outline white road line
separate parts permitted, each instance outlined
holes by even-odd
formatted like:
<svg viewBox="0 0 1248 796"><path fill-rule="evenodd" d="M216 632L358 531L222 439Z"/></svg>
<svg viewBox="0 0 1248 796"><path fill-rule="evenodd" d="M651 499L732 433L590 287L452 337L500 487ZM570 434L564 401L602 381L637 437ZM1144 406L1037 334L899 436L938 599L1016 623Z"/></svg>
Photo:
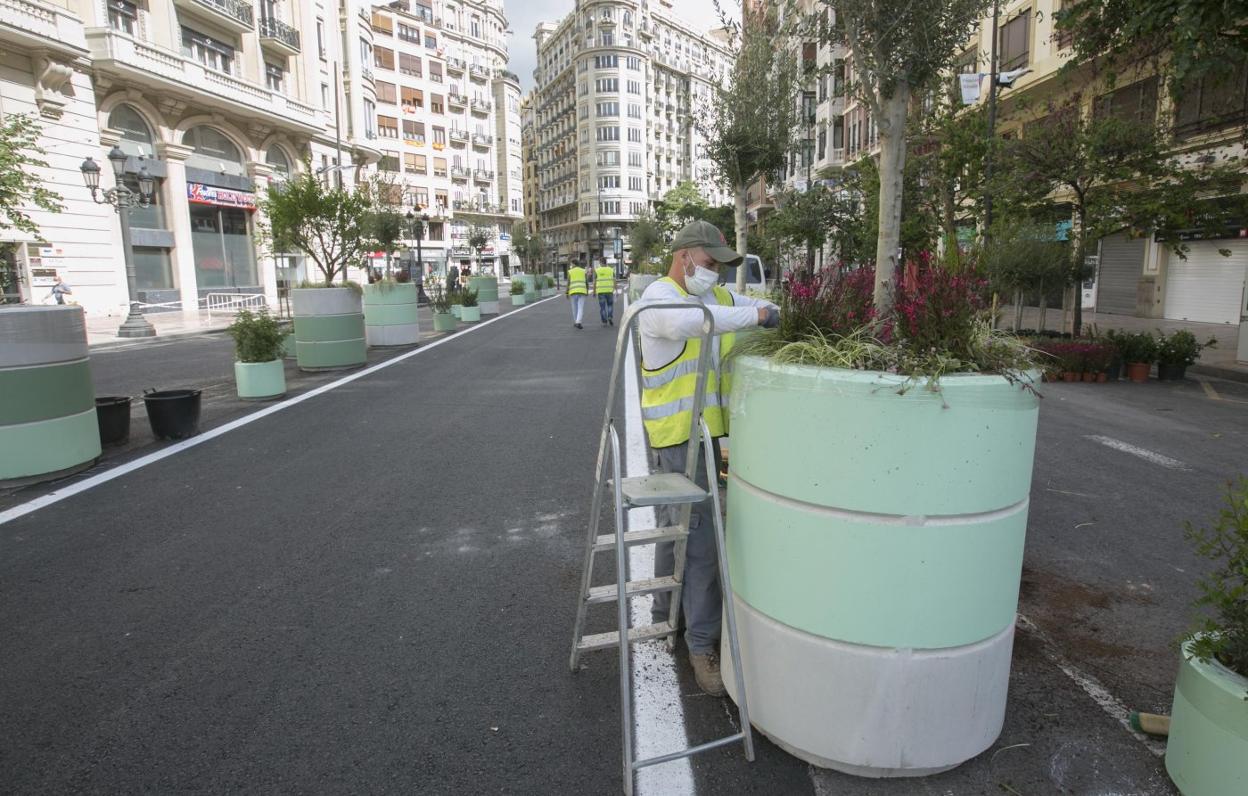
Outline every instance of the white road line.
<svg viewBox="0 0 1248 796"><path fill-rule="evenodd" d="M688 745L681 695L674 660L662 641L651 641L634 645L632 658L633 693L635 716L635 755L640 759L676 751ZM643 475L650 472L640 413L640 401L633 350L630 345L625 364L626 459L625 464L627 476ZM696 793L689 757L641 769L637 774L636 793L640 796L683 796ZM644 545L629 549L630 578L652 577L654 569L654 546ZM634 625L649 624L653 597L645 596L631 600L631 618ZM653 507L629 511L629 528L655 528L656 519Z"/></svg>
<svg viewBox="0 0 1248 796"><path fill-rule="evenodd" d="M1102 435L1086 435L1085 438L1099 443L1113 449L1130 454L1154 464L1174 470L1187 471L1192 470L1189 466L1180 461L1156 452L1141 448L1126 442Z"/></svg>
<svg viewBox="0 0 1248 796"><path fill-rule="evenodd" d="M56 490L30 501L0 512L0 526L7 523L194 447L202 444L249 424L433 349L460 336L471 333L551 299L547 299L514 310L451 335L446 336L388 360L355 372L303 394L291 398L145 456Z"/></svg>
<svg viewBox="0 0 1248 796"><path fill-rule="evenodd" d="M1040 640L1044 656L1070 678L1109 715L1117 721L1134 737L1138 740L1156 756L1164 756L1166 749L1165 743L1142 733L1135 731L1131 726L1129 709L1124 705L1104 686L1094 677L1078 669L1063 656L1054 643L1032 620L1020 613L1017 617L1016 625Z"/></svg>

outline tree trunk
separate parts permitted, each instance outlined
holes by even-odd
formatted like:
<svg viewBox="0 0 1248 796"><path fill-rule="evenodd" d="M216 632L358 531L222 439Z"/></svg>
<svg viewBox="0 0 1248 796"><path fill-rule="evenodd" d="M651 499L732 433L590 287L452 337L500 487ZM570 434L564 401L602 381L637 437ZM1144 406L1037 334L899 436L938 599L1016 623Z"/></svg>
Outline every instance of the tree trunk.
<svg viewBox="0 0 1248 796"><path fill-rule="evenodd" d="M736 231L736 252L743 257L747 254L747 214L746 195L747 185L738 184L734 193L734 219ZM744 293L746 285L747 273L747 264L743 261L737 268L735 289L739 293Z"/></svg>
<svg viewBox="0 0 1248 796"><path fill-rule="evenodd" d="M1072 336L1076 338L1081 337L1082 325L1082 276L1084 267L1086 246L1085 235L1086 211L1081 203L1077 208L1078 228L1074 255L1075 257L1074 272L1077 277L1075 287L1075 298L1072 309Z"/></svg>
<svg viewBox="0 0 1248 796"><path fill-rule="evenodd" d="M904 81L898 81L892 96L882 100L883 116L879 121L879 142L881 149L879 168L879 227L877 240L874 303L879 315L887 315L891 310L893 296L892 286L900 263L898 255L903 195L903 179L906 151L906 118L911 87Z"/></svg>
<svg viewBox="0 0 1248 796"><path fill-rule="evenodd" d="M1021 326L1023 314L1023 291L1020 289L1015 291L1014 298L1015 302L1013 324L1013 331L1017 332Z"/></svg>
<svg viewBox="0 0 1248 796"><path fill-rule="evenodd" d="M1041 332L1045 331L1046 325L1047 299L1047 294L1045 286L1042 281L1039 286L1039 314L1037 326L1037 331Z"/></svg>
<svg viewBox="0 0 1248 796"><path fill-rule="evenodd" d="M942 181L941 189L942 195L942 217L945 239L945 244L948 250L946 254L946 262L956 264L959 271L961 267L961 255L958 244L956 221L956 205L953 184L947 181Z"/></svg>

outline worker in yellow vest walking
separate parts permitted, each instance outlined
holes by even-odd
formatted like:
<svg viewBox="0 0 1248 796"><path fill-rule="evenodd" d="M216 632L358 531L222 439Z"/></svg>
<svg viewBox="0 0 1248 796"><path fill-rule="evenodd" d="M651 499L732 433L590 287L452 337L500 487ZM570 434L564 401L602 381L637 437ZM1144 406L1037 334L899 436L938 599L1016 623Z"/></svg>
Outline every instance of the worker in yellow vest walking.
<svg viewBox="0 0 1248 796"><path fill-rule="evenodd" d="M712 312L715 330L703 414L713 438L727 434L727 412L730 383L723 367L736 331L760 326L773 327L779 324L779 307L765 300L738 295L717 284L719 266L740 264L743 258L727 245L723 233L709 222L696 221L681 229L672 242L673 256L668 275L649 285L641 300L659 303L702 303ZM677 474L686 471L687 447L704 315L700 310L665 309L642 313L639 322L642 357L641 414L657 470ZM722 601L711 499L693 506L689 525L681 604L686 626L685 638L697 682L703 691L714 696L724 693L718 658ZM674 542L656 545L655 578L674 573ZM658 527L680 525L680 507L657 507ZM671 594L655 594L653 613L655 623L667 621ZM699 485L710 492L703 463L694 467ZM715 441L715 457L719 459L719 441Z"/></svg>
<svg viewBox="0 0 1248 796"><path fill-rule="evenodd" d="M585 268L578 265L569 268L568 273L569 284L566 295L571 301L575 329L583 329L582 322L585 301L588 294L587 272Z"/></svg>
<svg viewBox="0 0 1248 796"><path fill-rule="evenodd" d="M600 263L594 270L594 288L598 301L602 326L614 325L614 308L615 276L613 268Z"/></svg>

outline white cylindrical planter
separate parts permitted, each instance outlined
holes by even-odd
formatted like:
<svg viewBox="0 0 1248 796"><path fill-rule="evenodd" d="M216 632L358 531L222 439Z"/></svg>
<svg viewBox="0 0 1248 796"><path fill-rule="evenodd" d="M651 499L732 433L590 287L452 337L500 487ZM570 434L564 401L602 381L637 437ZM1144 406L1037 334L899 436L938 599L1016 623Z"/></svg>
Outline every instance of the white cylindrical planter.
<svg viewBox="0 0 1248 796"><path fill-rule="evenodd" d="M74 306L27 306L0 309L0 484L15 485L61 477L91 464L101 453L100 435L89 363L87 338L82 308Z"/></svg>
<svg viewBox="0 0 1248 796"><path fill-rule="evenodd" d="M348 368L364 364L366 360L365 322L360 294L350 288L299 288L291 291L296 339L297 360L300 369L313 371Z"/></svg>
<svg viewBox="0 0 1248 796"><path fill-rule="evenodd" d="M413 283L378 282L364 287L364 310L367 344L373 346L403 346L416 344L419 340L418 287Z"/></svg>
<svg viewBox="0 0 1248 796"><path fill-rule="evenodd" d="M469 287L477 291L478 307L481 315L496 315L500 313L500 305L497 279L493 276L483 276L469 278Z"/></svg>
<svg viewBox="0 0 1248 796"><path fill-rule="evenodd" d="M735 362L730 415L731 448L727 540L751 722L781 747L816 765L868 777L915 776L947 770L986 750L999 735L1004 718L1038 414L1037 396L996 376L958 375L943 377L939 396L916 384L900 395L901 378L878 373L775 364L753 356ZM724 655L726 686L734 692L730 656Z"/></svg>

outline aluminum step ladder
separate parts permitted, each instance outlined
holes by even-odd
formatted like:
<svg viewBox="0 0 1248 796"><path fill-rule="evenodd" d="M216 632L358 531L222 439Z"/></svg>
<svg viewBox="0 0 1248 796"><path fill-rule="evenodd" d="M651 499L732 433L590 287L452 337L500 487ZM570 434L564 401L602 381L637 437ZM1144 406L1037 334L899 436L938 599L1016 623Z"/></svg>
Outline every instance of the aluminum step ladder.
<svg viewBox="0 0 1248 796"><path fill-rule="evenodd" d="M601 436L586 544L581 589L570 659L570 670L577 671L582 653L616 647L619 657L624 793L632 796L636 772L642 768L690 756L741 741L748 761L754 761L753 739L746 700L727 558L712 440L702 412L714 337L714 317L704 305L692 303L641 303L629 308L621 322L610 379L607 405ZM742 731L722 738L674 752L640 760L633 758L633 725L630 644L664 637L671 650L677 635L688 528L693 505L709 498L712 502L721 592L724 596L725 628L734 671ZM701 342L685 472L623 477L617 408L624 403L619 394L627 352L633 350L639 386L642 378L639 321L641 313L657 310L679 310L702 313ZM675 543L673 575L632 580L628 576L627 548L670 541ZM668 620L660 623L630 627L629 598L666 591L671 594ZM627 511L635 507L681 506L679 525L637 530L627 530ZM588 635L584 633L589 605L616 603L618 630ZM617 584L593 585L595 555L614 549ZM608 494L613 502L614 533L599 534L600 516ZM699 444L710 494L695 483Z"/></svg>

